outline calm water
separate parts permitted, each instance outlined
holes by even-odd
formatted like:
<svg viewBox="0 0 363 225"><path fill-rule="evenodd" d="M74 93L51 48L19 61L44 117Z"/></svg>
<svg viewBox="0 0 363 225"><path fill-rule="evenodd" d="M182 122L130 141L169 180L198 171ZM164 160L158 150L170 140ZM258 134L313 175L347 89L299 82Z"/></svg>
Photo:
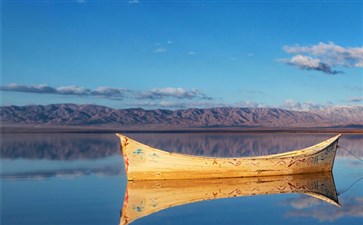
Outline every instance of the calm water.
<svg viewBox="0 0 363 225"><path fill-rule="evenodd" d="M126 179L122 160L120 156L118 139L113 134L1 134L1 225L21 224L52 225L88 224L119 224L126 185ZM301 194L280 194L232 198L198 202L166 209L137 220L130 224L173 224L177 225L192 224L309 224L363 224L363 162L357 160L345 151L339 150L333 171L336 188L339 193L344 192L338 197L342 207L338 207L312 197ZM170 151L190 154L221 157L229 157L263 155L303 148L333 136L328 134L129 134L130 137L155 147ZM363 135L352 135L344 134L339 144L349 149L356 155L363 158Z"/></svg>

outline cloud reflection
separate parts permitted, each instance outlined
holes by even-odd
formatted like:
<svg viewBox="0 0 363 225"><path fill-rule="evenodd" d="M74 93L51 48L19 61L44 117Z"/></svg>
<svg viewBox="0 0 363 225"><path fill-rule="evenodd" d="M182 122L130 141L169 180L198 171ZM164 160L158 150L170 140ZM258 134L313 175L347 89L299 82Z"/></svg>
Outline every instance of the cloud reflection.
<svg viewBox="0 0 363 225"><path fill-rule="evenodd" d="M302 196L297 198L289 199L286 203L292 206L293 209L286 213L285 216L289 218L295 217L299 218L303 217L306 218L310 217L318 220L321 222L332 222L340 218L354 217L363 218L363 197L350 197L342 198L340 203L343 206L339 208L328 205L314 198L307 196Z"/></svg>

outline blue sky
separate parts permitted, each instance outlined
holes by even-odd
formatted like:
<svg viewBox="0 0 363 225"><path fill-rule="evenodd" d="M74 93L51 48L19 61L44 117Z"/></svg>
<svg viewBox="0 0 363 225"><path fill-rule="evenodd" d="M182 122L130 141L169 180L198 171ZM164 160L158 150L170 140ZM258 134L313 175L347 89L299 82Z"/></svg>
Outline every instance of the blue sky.
<svg viewBox="0 0 363 225"><path fill-rule="evenodd" d="M1 94L3 105L49 104L56 103L98 104L118 108L142 107L147 108L176 108L227 106L277 107L300 110L313 109L334 105L363 105L363 1L181 1L84 1L2 1L2 68Z"/></svg>

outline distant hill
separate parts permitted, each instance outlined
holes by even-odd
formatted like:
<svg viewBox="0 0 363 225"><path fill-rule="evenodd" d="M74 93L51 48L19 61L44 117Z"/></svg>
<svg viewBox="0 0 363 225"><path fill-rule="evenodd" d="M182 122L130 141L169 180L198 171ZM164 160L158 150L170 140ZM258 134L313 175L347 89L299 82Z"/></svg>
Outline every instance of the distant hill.
<svg viewBox="0 0 363 225"><path fill-rule="evenodd" d="M76 126L97 127L116 128L120 129L125 128L149 127L178 128L211 127L235 127L276 128L294 128L298 127L302 128L321 127L363 127L363 106L339 107L330 107L322 110L308 111L293 111L275 108L232 108L224 107L220 108L198 109L194 108L178 110L166 110L162 109L152 110L147 110L139 108L123 109L117 109L96 105L56 104L51 105L6 106L0 107L0 120L3 126L9 126L14 125L18 126L27 125L50 126Z"/></svg>

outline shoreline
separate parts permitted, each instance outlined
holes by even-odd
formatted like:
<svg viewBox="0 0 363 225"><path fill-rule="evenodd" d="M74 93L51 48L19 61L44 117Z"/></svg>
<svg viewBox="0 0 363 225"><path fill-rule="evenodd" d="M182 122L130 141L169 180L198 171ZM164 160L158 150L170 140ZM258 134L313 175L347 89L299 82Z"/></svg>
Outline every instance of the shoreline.
<svg viewBox="0 0 363 225"><path fill-rule="evenodd" d="M151 128L147 127L141 128L123 128L92 127L42 127L36 126L32 127L28 126L0 126L1 133L328 133L363 134L363 129L351 128L320 128L322 127L314 128L254 128L232 127L223 127L219 128L211 127L200 127L170 128Z"/></svg>

